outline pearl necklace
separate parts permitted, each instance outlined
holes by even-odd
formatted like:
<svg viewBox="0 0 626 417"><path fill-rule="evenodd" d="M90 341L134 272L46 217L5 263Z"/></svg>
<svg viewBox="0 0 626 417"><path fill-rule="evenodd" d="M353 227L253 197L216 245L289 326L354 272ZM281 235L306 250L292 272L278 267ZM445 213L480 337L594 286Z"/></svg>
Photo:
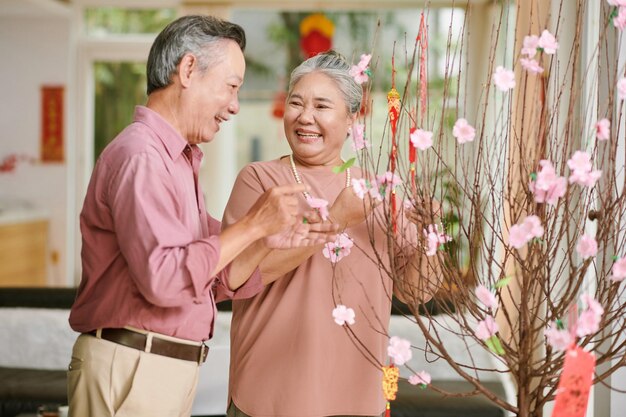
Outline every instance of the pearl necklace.
<svg viewBox="0 0 626 417"><path fill-rule="evenodd" d="M295 179L298 184L302 184L302 181L300 176L297 170L293 156L294 155L290 153L289 158L292 172ZM351 177L350 168L346 168L346 181L345 188L346 188L350 187L351 181ZM311 197L309 193L307 191L303 191L303 194L306 199L310 199Z"/></svg>

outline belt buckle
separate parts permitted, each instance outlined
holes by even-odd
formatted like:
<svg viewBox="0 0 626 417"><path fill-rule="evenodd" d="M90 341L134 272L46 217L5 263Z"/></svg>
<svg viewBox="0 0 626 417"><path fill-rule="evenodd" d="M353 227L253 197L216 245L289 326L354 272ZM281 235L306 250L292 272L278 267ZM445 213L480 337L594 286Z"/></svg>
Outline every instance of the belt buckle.
<svg viewBox="0 0 626 417"><path fill-rule="evenodd" d="M209 349L209 347L203 342L201 346L200 347L198 362L198 364L201 364L205 362L208 355Z"/></svg>

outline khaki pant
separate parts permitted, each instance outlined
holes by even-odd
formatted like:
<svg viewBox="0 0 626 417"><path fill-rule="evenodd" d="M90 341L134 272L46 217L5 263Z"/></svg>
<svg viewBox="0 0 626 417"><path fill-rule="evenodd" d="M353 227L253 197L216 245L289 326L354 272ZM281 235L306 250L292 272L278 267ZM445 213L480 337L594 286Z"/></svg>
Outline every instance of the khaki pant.
<svg viewBox="0 0 626 417"><path fill-rule="evenodd" d="M236 405L231 400L227 413L227 417L252 417L238 409ZM332 417L368 417L366 416L329 416ZM385 414L384 413L379 416L372 416L375 417L381 417Z"/></svg>
<svg viewBox="0 0 626 417"><path fill-rule="evenodd" d="M148 353L88 335L80 335L74 345L68 376L69 417L186 417L190 416L199 374L199 364L192 362Z"/></svg>

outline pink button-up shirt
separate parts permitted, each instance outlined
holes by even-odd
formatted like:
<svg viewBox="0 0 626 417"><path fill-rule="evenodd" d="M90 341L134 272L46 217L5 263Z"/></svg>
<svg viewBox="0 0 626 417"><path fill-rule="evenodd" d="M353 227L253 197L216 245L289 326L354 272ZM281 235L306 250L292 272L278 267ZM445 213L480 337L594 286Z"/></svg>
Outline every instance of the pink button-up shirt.
<svg viewBox="0 0 626 417"><path fill-rule="evenodd" d="M168 123L156 113L146 107L137 106L133 122L103 152L97 162L88 188L80 218L82 238L82 278L70 316L70 325L77 332L87 332L99 328L131 326L189 340L200 341L212 337L214 317L216 313L215 299L248 298L263 289L258 269L244 285L234 292L228 289L228 267L216 275L210 275L218 261L220 251L219 232L221 223L207 214L198 176L202 152L197 146L191 145Z"/></svg>

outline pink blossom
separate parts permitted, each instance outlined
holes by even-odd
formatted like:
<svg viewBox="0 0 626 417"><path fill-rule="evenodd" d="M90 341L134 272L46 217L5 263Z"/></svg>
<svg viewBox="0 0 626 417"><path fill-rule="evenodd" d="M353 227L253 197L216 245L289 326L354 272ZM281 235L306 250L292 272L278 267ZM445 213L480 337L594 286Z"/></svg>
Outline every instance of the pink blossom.
<svg viewBox="0 0 626 417"><path fill-rule="evenodd" d="M417 148L421 150L425 150L431 147L433 143L432 138L433 134L432 132L420 129L416 129L413 133L410 134L410 140L413 145Z"/></svg>
<svg viewBox="0 0 626 417"><path fill-rule="evenodd" d="M600 303L592 296L589 294L582 294L580 297L581 302L585 305L586 305L588 310L590 310L596 315L600 316L604 313L604 309Z"/></svg>
<svg viewBox="0 0 626 417"><path fill-rule="evenodd" d="M499 331L499 327L495 320L492 316L486 316L486 318L478 323L475 333L476 337L482 340L487 340L493 336Z"/></svg>
<svg viewBox="0 0 626 417"><path fill-rule="evenodd" d="M592 165L590 161L591 157L588 152L580 151L576 151L572 157L567 161L567 163L570 169L576 171L589 171L592 169Z"/></svg>
<svg viewBox="0 0 626 417"><path fill-rule="evenodd" d="M528 72L538 74L543 73L544 69L541 67L537 61L533 59L522 58L521 57L520 62L523 68Z"/></svg>
<svg viewBox="0 0 626 417"><path fill-rule="evenodd" d="M576 326L576 335L579 337L584 337L596 333L599 329L601 317L590 310L584 310L578 318Z"/></svg>
<svg viewBox="0 0 626 417"><path fill-rule="evenodd" d="M362 199L363 199L365 195L368 191L367 181L366 180L361 178L362 179L352 179L351 181L353 190L358 197Z"/></svg>
<svg viewBox="0 0 626 417"><path fill-rule="evenodd" d="M554 54L559 46L558 42L557 42L555 37L547 30L543 30L543 31L538 41L538 47L542 49L547 54Z"/></svg>
<svg viewBox="0 0 626 417"><path fill-rule="evenodd" d="M612 281L619 282L625 279L626 277L626 257L622 257L615 261L612 268L612 275L610 278Z"/></svg>
<svg viewBox="0 0 626 417"><path fill-rule="evenodd" d="M328 259L333 263L336 263L346 256L350 254L351 249L354 245L353 242L346 233L342 233L337 236L336 241L325 244L324 248L322 252L324 257Z"/></svg>
<svg viewBox="0 0 626 417"><path fill-rule="evenodd" d="M556 175L556 172L551 162L547 160L541 160L539 164L541 168L537 175L536 180L529 183L529 188L531 192L533 192L535 201L539 203L546 203L552 205L556 204L558 199L559 198L565 195L567 183L565 178Z"/></svg>
<svg viewBox="0 0 626 417"><path fill-rule="evenodd" d="M431 382L431 376L428 372L424 371L422 371L417 373L410 376L408 380L409 383L413 385L421 385L425 386L430 384Z"/></svg>
<svg viewBox="0 0 626 417"><path fill-rule="evenodd" d="M610 122L608 119L604 118L600 120L599 120L596 125L596 136L598 140L608 140L610 137Z"/></svg>
<svg viewBox="0 0 626 417"><path fill-rule="evenodd" d="M437 250L441 244L451 241L452 239L451 237L446 235L443 229L440 232L438 225L434 224L428 225L428 229L424 229L424 234L427 240L427 248L426 255L431 256L435 255Z"/></svg>
<svg viewBox="0 0 626 417"><path fill-rule="evenodd" d="M599 329L599 327L604 310L600 303L593 298L590 294L582 294L580 298L582 303L587 307L580 315L576 323L576 333L578 337L584 337L588 335L596 333Z"/></svg>
<svg viewBox="0 0 626 417"><path fill-rule="evenodd" d="M400 366L409 361L412 357L411 345L409 341L396 336L390 338L388 347L387 352L390 358L391 358L395 365Z"/></svg>
<svg viewBox="0 0 626 417"><path fill-rule="evenodd" d="M369 143L364 137L364 130L365 126L362 124L354 123L352 127L352 144L353 150L360 150L371 147Z"/></svg>
<svg viewBox="0 0 626 417"><path fill-rule="evenodd" d="M626 6L626 0L607 0L607 3L612 6Z"/></svg>
<svg viewBox="0 0 626 417"><path fill-rule="evenodd" d="M349 308L344 305L337 305L337 307L333 309L332 314L334 320L338 325L342 326L346 323L350 325L355 324L355 313L353 309Z"/></svg>
<svg viewBox="0 0 626 417"><path fill-rule="evenodd" d="M475 295L483 305L487 308L494 310L498 307L498 302L494 293L487 288L483 285L478 285L475 290Z"/></svg>
<svg viewBox="0 0 626 417"><path fill-rule="evenodd" d="M362 84L368 81L369 77L368 73L368 66L371 59L371 54L362 54L360 58L360 62L356 65L352 66L348 73L352 76L358 84Z"/></svg>
<svg viewBox="0 0 626 417"><path fill-rule="evenodd" d="M544 229L539 218L535 214L527 217L520 223L512 226L509 231L509 244L517 249L519 249L524 246L527 242L536 237L540 237L544 234Z"/></svg>
<svg viewBox="0 0 626 417"><path fill-rule="evenodd" d="M516 84L514 72L505 68L498 65L493 76L493 81L497 88L503 92L506 92L511 89L515 87Z"/></svg>
<svg viewBox="0 0 626 417"><path fill-rule="evenodd" d="M379 187L383 187L390 186L391 188L395 188L398 185L402 183L402 181L399 176L389 171L388 171L383 174L377 176L377 182L379 186Z"/></svg>
<svg viewBox="0 0 626 417"><path fill-rule="evenodd" d="M618 98L622 100L626 100L626 77L622 77L618 82L617 84Z"/></svg>
<svg viewBox="0 0 626 417"><path fill-rule="evenodd" d="M329 215L328 208L328 201L320 198L310 197L306 199L310 207L317 210L320 216L323 220L327 220Z"/></svg>
<svg viewBox="0 0 626 417"><path fill-rule="evenodd" d="M617 29L621 31L625 29L626 27L626 2L625 0L625 4L620 7L617 15L613 17L613 24Z"/></svg>
<svg viewBox="0 0 626 417"><path fill-rule="evenodd" d="M383 201L385 188L383 186L382 189L383 193L381 195L381 187L378 185L376 180L372 180L368 191L371 198L381 201Z"/></svg>
<svg viewBox="0 0 626 417"><path fill-rule="evenodd" d="M597 242L594 237L584 234L580 238L576 248L577 253L584 259L596 256L598 250L598 246Z"/></svg>
<svg viewBox="0 0 626 417"><path fill-rule="evenodd" d="M475 128L469 124L468 124L467 120L463 118L459 118L455 123L452 131L453 135L457 140L460 145L464 143L473 141L475 137Z"/></svg>
<svg viewBox="0 0 626 417"><path fill-rule="evenodd" d="M590 187L594 186L597 181L601 176L601 170L592 170L591 157L588 152L580 151L576 151L572 157L567 163L571 171L569 179L569 183L577 183L581 185Z"/></svg>
<svg viewBox="0 0 626 417"><path fill-rule="evenodd" d="M526 55L530 58L534 57L537 51L539 41L539 37L535 35L524 36L523 47L521 51L522 55Z"/></svg>
<svg viewBox="0 0 626 417"><path fill-rule="evenodd" d="M545 335L547 339L547 343L556 351L564 351L568 349L574 342L572 335L570 331L566 329L558 329L555 322L552 326L548 326L545 331Z"/></svg>

